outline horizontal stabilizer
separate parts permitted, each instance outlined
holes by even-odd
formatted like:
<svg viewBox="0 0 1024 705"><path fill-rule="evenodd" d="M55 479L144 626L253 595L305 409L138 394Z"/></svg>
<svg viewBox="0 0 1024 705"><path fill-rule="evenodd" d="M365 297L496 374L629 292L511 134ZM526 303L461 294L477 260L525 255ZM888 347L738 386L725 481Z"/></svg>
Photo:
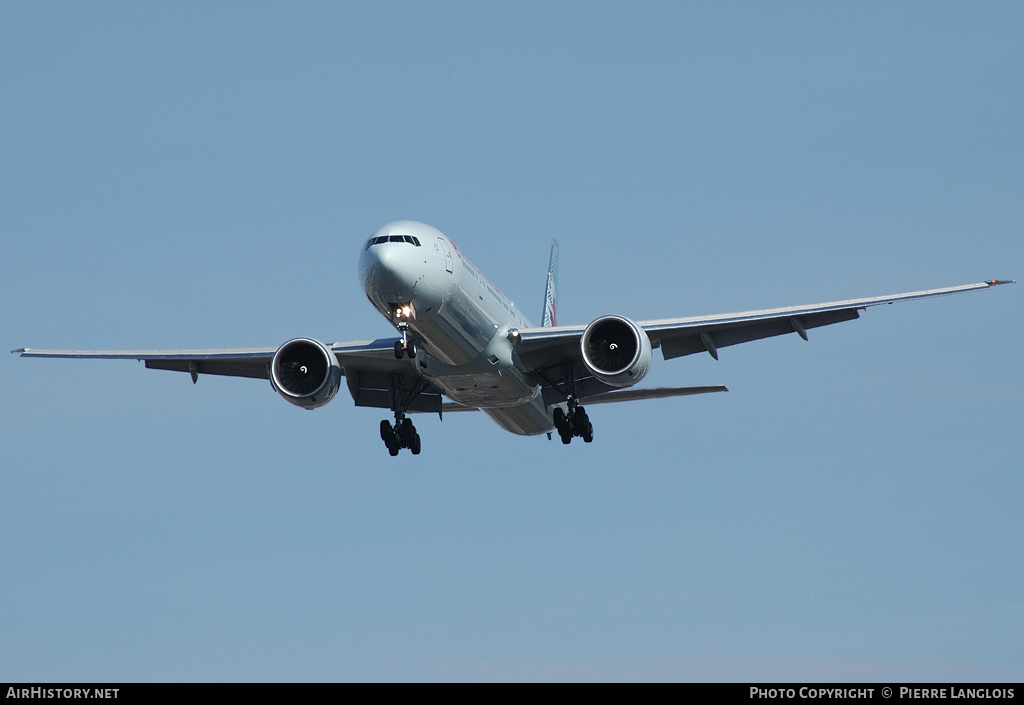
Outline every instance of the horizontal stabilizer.
<svg viewBox="0 0 1024 705"><path fill-rule="evenodd" d="M613 391L603 391L583 401L587 404L610 404L614 402L634 402L641 399L666 399L670 397L688 397L692 395L708 395L715 391L728 391L729 387L722 384L715 384L710 386L661 386L650 389L617 389ZM455 411L479 411L478 407L469 407L453 402L445 402L440 406L444 414Z"/></svg>
<svg viewBox="0 0 1024 705"><path fill-rule="evenodd" d="M729 391L725 385L714 385L712 386L677 387L668 387L645 389L627 389L605 392L590 396L585 399L586 405L605 403L684 396Z"/></svg>
<svg viewBox="0 0 1024 705"><path fill-rule="evenodd" d="M454 402L444 402L442 405L442 413L470 411L479 411L479 407L468 406Z"/></svg>

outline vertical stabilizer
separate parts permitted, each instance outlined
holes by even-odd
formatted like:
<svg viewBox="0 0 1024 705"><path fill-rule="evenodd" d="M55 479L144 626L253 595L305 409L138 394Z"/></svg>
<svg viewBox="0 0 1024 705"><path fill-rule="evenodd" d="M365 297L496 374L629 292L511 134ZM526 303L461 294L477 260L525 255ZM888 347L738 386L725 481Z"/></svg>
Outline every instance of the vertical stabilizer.
<svg viewBox="0 0 1024 705"><path fill-rule="evenodd" d="M558 244L556 239L552 240L545 296L544 311L542 319L542 327L552 327L557 325L557 307L556 302L558 271Z"/></svg>

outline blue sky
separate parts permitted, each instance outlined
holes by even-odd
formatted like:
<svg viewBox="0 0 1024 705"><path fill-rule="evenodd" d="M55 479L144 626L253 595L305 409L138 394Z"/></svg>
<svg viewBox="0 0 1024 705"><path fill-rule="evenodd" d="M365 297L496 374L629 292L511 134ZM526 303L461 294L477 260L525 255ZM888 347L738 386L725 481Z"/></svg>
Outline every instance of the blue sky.
<svg viewBox="0 0 1024 705"><path fill-rule="evenodd" d="M481 414L418 419L424 454L389 458L376 433L382 413L353 407L345 396L312 413L288 405L263 382L146 371L139 363L0 359L0 681L118 680L1021 680L1024 625L1021 495L1024 448L1024 289L1016 287L870 310L855 322L724 350L656 364L643 385L728 384L730 394L594 407L595 443L569 445L506 434ZM521 307L539 321L550 238L561 240L560 322L581 323L611 312L641 319L798 304L1024 276L1024 52L1024 8L1015 3L381 3L268 4L7 3L0 7L0 330L6 347L145 348L273 346L302 334L331 342L388 335L391 327L368 306L354 275L360 243L385 221L413 217L442 229Z"/></svg>

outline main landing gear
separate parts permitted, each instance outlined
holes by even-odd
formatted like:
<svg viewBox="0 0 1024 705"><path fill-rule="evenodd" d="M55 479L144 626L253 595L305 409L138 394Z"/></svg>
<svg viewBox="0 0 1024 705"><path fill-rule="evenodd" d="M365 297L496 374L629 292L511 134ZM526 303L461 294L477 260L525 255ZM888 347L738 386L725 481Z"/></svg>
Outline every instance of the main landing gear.
<svg viewBox="0 0 1024 705"><path fill-rule="evenodd" d="M411 420L407 418L396 419L396 423L393 427L388 420L382 420L380 424L380 434L391 456L397 456L401 448L409 448L414 456L421 452L421 440Z"/></svg>
<svg viewBox="0 0 1024 705"><path fill-rule="evenodd" d="M582 437L585 443L593 442L593 427L583 407L578 405L574 399L570 399L567 413L557 406L553 413L553 421L564 445L569 444L573 437Z"/></svg>
<svg viewBox="0 0 1024 705"><path fill-rule="evenodd" d="M593 439L593 427L584 408L578 404L575 389L576 376L571 360L562 366L560 377L550 378L542 370L539 374L542 380L558 391L565 395L567 409L555 407L553 414L553 422L563 444L570 444L573 437L581 437L587 443L591 443Z"/></svg>
<svg viewBox="0 0 1024 705"><path fill-rule="evenodd" d="M393 426L387 419L380 421L380 434L391 456L397 456L402 447L410 449L413 455L419 455L421 450L421 440L411 420L406 417L406 410L422 391L426 383L422 379L410 388L405 387L404 378L400 375L391 375L389 379L389 393L391 401L391 407L395 416L395 422Z"/></svg>

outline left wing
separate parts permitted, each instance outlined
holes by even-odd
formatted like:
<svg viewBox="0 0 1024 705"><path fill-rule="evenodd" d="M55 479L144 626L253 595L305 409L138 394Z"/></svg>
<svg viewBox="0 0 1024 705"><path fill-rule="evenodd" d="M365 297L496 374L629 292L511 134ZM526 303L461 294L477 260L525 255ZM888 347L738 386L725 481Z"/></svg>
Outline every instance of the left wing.
<svg viewBox="0 0 1024 705"><path fill-rule="evenodd" d="M11 351L23 357L90 359L131 359L143 361L147 368L191 372L193 381L197 381L198 373L269 379L269 365L277 348L259 348L203 350L44 350L25 348Z"/></svg>
<svg viewBox="0 0 1024 705"><path fill-rule="evenodd" d="M653 348L660 348L665 360L700 352L707 352L718 360L718 348L789 333L797 333L807 341L807 330L858 318L860 311L872 306L986 289L1013 281L991 280L987 282L883 296L727 314L641 321L636 324L645 331ZM529 369L537 372L551 392L548 396L553 400L560 396L556 388L569 381L565 370L567 363L581 363L571 365L574 385L587 396L602 394L613 389L586 374L582 361L580 342L587 325L549 328L533 328L520 330L516 349L523 364Z"/></svg>
<svg viewBox="0 0 1024 705"><path fill-rule="evenodd" d="M48 350L24 348L11 351L23 357L91 359L131 359L144 361L146 368L190 372L195 382L197 374L207 374L269 379L269 366L278 348L215 349L199 350ZM408 361L396 360L392 348L398 337L377 340L333 344L328 346L342 368L363 369L388 373L409 371L411 365Z"/></svg>
<svg viewBox="0 0 1024 705"><path fill-rule="evenodd" d="M438 412L441 408L441 393L418 373L410 360L397 360L393 352L397 337L376 340L333 344L326 346L337 360L356 405L391 409L392 384L398 384L414 392L408 410ZM92 359L130 359L143 361L147 368L189 372L194 384L202 374L243 377L270 380L270 364L278 348L214 349L200 350L47 350L24 348L11 351L24 357Z"/></svg>

